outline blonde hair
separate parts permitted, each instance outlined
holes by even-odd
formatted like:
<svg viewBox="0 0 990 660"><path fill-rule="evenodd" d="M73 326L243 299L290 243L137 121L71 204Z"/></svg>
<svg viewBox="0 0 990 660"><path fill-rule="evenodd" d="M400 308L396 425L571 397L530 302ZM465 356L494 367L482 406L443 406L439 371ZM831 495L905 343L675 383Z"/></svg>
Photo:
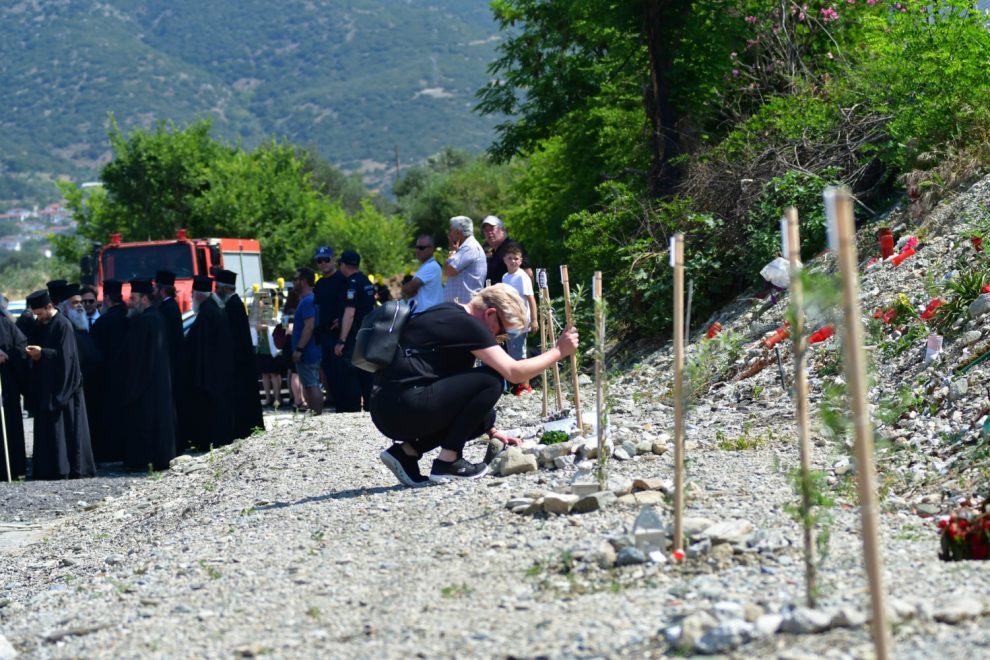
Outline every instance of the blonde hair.
<svg viewBox="0 0 990 660"><path fill-rule="evenodd" d="M522 328L526 325L526 307L520 295L512 286L502 283L497 283L482 289L473 296L470 303L473 307L480 309L494 308L498 310L507 329Z"/></svg>

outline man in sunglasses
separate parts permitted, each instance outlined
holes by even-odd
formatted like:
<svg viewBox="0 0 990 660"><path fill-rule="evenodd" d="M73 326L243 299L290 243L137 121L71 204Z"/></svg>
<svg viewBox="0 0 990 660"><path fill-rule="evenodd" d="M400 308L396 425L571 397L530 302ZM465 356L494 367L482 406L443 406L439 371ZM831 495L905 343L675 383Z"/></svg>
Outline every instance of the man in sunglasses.
<svg viewBox="0 0 990 660"><path fill-rule="evenodd" d="M323 407L327 407L340 398L340 384L343 378L341 361L334 353L334 348L339 340L341 319L346 287L346 277L337 269L333 250L328 246L320 246L316 252L314 258L320 278L313 287L314 300L319 312L319 320L318 335L321 348L321 367L325 378L328 395Z"/></svg>
<svg viewBox="0 0 990 660"><path fill-rule="evenodd" d="M414 246L415 256L422 265L408 282L402 284L402 294L404 299L409 299L413 314L421 313L434 306L443 302L442 270L439 264L434 257L435 243L431 236L424 234L417 238Z"/></svg>
<svg viewBox="0 0 990 660"><path fill-rule="evenodd" d="M101 316L98 305L96 289L90 285L85 285L80 288L81 299L87 322L89 331L92 331L94 323Z"/></svg>

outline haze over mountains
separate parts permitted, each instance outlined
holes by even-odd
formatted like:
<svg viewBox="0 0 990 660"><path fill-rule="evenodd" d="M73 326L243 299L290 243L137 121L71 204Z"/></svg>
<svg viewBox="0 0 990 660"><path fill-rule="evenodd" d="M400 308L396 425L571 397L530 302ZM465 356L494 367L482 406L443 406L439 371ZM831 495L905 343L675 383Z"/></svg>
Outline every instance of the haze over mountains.
<svg viewBox="0 0 990 660"><path fill-rule="evenodd" d="M45 201L58 196L49 179L63 175L79 180L93 177L110 153L105 129L111 112L124 132L162 120L185 124L199 117L213 117L215 135L251 147L274 137L316 147L324 158L346 169L363 171L371 182L380 184L394 175L396 146L403 165L416 162L448 145L479 151L488 145L495 120L473 114L474 92L487 81L486 66L492 59L499 38L485 0L155 0L10 0L0 7L0 89L4 90L0 113L0 201Z"/></svg>

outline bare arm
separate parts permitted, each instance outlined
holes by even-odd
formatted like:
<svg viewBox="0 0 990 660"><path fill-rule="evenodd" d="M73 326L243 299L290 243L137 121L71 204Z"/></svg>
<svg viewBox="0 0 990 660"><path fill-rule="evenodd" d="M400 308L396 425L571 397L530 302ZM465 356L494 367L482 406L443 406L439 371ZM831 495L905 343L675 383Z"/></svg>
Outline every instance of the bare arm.
<svg viewBox="0 0 990 660"><path fill-rule="evenodd" d="M293 362L300 362L302 352L303 348L307 347L311 340L315 325L315 317L310 317L305 320L296 349L293 353Z"/></svg>
<svg viewBox="0 0 990 660"><path fill-rule="evenodd" d="M355 314L355 307L346 307L343 314L341 323L340 340L341 343L345 342L349 337L351 326L352 326Z"/></svg>
<svg viewBox="0 0 990 660"><path fill-rule="evenodd" d="M415 277L402 285L402 296L407 299L415 296L424 283L418 278Z"/></svg>
<svg viewBox="0 0 990 660"><path fill-rule="evenodd" d="M529 306L531 323L529 330L530 333L536 332L539 328L538 321L536 300L534 295L531 294L527 296Z"/></svg>
<svg viewBox="0 0 990 660"><path fill-rule="evenodd" d="M472 354L497 372L504 378L510 382L517 383L531 379L560 360L576 352L579 340L577 329L572 327L565 330L558 339L555 346L543 354L522 360L516 360L509 356L501 347L497 346L472 351Z"/></svg>

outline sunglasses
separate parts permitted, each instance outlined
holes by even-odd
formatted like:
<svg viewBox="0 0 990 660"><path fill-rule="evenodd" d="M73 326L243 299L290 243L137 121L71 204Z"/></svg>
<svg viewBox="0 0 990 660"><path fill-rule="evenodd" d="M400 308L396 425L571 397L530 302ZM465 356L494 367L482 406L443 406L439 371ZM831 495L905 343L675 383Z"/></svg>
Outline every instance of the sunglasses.
<svg viewBox="0 0 990 660"><path fill-rule="evenodd" d="M416 244L415 249L420 250L424 250L433 249L433 246L429 245L417 245Z"/></svg>
<svg viewBox="0 0 990 660"><path fill-rule="evenodd" d="M97 301L94 299L83 299L82 302L83 304L88 305L96 304Z"/></svg>
<svg viewBox="0 0 990 660"><path fill-rule="evenodd" d="M314 261L319 264L323 263L327 263L331 262L331 258L320 257L322 258L318 258Z"/></svg>

